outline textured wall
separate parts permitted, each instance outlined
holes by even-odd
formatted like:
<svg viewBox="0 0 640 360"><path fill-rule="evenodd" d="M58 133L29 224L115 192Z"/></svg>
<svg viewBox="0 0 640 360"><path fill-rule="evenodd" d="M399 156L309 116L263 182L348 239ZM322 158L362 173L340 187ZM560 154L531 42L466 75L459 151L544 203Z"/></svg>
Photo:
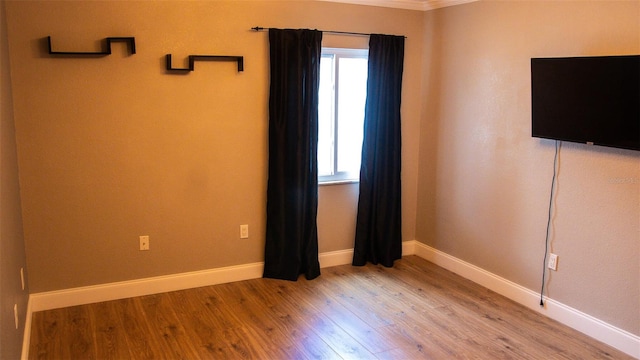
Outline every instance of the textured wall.
<svg viewBox="0 0 640 360"><path fill-rule="evenodd" d="M23 194L24 225L32 292L38 292L257 262L263 258L267 174L268 34L249 31L253 26L327 29L407 35L405 85L403 103L405 140L402 158L406 164L403 183L405 206L404 239L414 239L417 178L423 12L309 1L9 1L7 7L20 177ZM352 249L357 186L351 185L320 187L320 251ZM101 58L53 58L42 52L42 38L52 36L54 50L75 51L99 50L99 40L109 36L136 36L137 55L128 56L125 44L113 43L113 55ZM197 62L195 72L185 75L166 75L164 69L164 55L171 52L176 67L190 54L244 55L245 71L237 74L235 63ZM367 47L367 37L325 36L324 46ZM138 235L150 235L150 251L142 252L138 250ZM239 240L239 224L250 224L250 239Z"/></svg>
<svg viewBox="0 0 640 360"><path fill-rule="evenodd" d="M0 175L0 359L18 359L21 353L28 298L28 286L24 291L21 284L20 273L21 267L26 269L25 248L22 224L20 197L20 191L18 183L18 167L16 153L16 147L9 62L8 57L6 24L5 17L5 5L3 0L0 4ZM16 330L14 316L14 305L17 305L19 324Z"/></svg>
<svg viewBox="0 0 640 360"><path fill-rule="evenodd" d="M549 194L553 168L554 141L531 138L530 57L640 54L640 3L636 1L606 2L521 1L517 2L483 1L466 5L437 10L426 14L424 71L425 88L421 137L419 198L416 235L418 240L535 291L540 289ZM553 203L554 214L551 231L551 250L559 256L558 271L549 273L547 295L556 300L637 335L640 329L640 152L564 143L560 152L557 194Z"/></svg>
<svg viewBox="0 0 640 360"><path fill-rule="evenodd" d="M539 289L554 142L530 138L529 58L537 56L569 56L640 52L638 2L480 2L425 12L306 1L189 1L149 2L8 1L7 17L25 235L32 292L36 292L262 261L267 147L268 48L266 34L247 31L254 25L407 34L403 107L403 239L418 240L534 290ZM559 271L550 275L548 296L635 334L640 334L637 306L640 301L639 153L564 143L562 147L551 249L560 256ZM321 252L352 248L358 185L320 187L319 226ZM98 59L55 59L43 53L42 38L51 34L56 50L98 50L98 40L108 36L135 36L139 54L128 56L123 45L115 43L113 55ZM184 76L164 74L164 54L173 53L176 67L190 53L217 53L245 55L245 72L236 74L234 63L197 63L195 72ZM8 68L3 50L2 78L3 164L5 160L5 127L10 101ZM366 38L325 36L326 46L366 47ZM151 252L138 252L138 235L151 235ZM251 239L238 239L238 224L249 223ZM19 250L21 240L6 242L3 234L1 256L5 265L6 243ZM2 352L7 333L2 319Z"/></svg>

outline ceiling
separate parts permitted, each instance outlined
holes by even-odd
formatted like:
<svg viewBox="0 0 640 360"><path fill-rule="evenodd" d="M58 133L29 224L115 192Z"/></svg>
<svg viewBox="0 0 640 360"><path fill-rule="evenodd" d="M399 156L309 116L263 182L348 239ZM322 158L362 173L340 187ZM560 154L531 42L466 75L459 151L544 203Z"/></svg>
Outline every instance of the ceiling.
<svg viewBox="0 0 640 360"><path fill-rule="evenodd" d="M457 5L476 1L478 0L321 0L326 1L346 3L355 4L386 7L416 10L426 11L444 7Z"/></svg>

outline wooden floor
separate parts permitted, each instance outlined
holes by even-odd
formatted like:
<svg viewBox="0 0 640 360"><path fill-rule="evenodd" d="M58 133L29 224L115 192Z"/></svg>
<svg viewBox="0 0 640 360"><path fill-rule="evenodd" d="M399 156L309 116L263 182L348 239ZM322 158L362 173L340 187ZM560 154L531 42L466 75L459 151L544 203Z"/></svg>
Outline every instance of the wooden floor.
<svg viewBox="0 0 640 360"><path fill-rule="evenodd" d="M36 359L364 359L632 359L624 354L415 256L408 256L397 262L393 269L370 265L363 267L341 266L323 269L320 277L309 282L303 278L296 282L259 279L34 313L33 318L29 358Z"/></svg>

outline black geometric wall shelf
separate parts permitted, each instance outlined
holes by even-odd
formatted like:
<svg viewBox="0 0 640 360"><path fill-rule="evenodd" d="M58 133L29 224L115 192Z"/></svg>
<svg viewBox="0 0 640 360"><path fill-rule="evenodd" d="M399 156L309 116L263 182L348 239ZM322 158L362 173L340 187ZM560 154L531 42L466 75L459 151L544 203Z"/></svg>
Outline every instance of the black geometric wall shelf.
<svg viewBox="0 0 640 360"><path fill-rule="evenodd" d="M235 61L237 64L237 72L243 72L244 68L243 56L231 56L209 55L189 55L188 58L189 64L188 68L176 68L172 67L172 54L166 54L166 70L170 72L179 73L185 73L189 72L194 71L195 61Z"/></svg>
<svg viewBox="0 0 640 360"><path fill-rule="evenodd" d="M72 56L84 56L97 57L109 55L112 53L111 48L111 42L125 42L128 44L129 54L136 54L135 41L135 37L108 37L105 39L106 45L106 50L95 52L80 52L58 51L52 51L51 35L47 37L48 42L48 46L49 54L53 55Z"/></svg>

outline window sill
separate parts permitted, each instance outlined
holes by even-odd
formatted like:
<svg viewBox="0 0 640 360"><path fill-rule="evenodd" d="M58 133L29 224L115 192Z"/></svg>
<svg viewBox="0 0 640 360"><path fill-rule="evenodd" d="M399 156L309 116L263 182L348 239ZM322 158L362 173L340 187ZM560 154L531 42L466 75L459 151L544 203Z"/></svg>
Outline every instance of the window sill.
<svg viewBox="0 0 640 360"><path fill-rule="evenodd" d="M318 183L318 186L325 186L338 185L351 184L355 184L359 183L359 179L349 179L347 180L335 180L323 181Z"/></svg>

